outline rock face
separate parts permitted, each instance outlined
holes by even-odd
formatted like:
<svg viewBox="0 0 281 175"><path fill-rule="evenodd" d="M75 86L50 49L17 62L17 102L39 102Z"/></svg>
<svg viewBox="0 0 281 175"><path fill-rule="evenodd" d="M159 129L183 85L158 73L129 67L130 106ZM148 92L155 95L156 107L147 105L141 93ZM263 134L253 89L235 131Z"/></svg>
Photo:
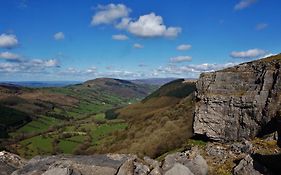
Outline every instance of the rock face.
<svg viewBox="0 0 281 175"><path fill-rule="evenodd" d="M243 139L250 139L260 134L269 134L275 131L281 132L280 129L281 86L281 72L280 68L281 62L281 54L255 61L242 64L234 67L219 71L210 73L202 73L197 83L197 100L193 128L195 134L204 135L213 140L222 141L239 141Z"/></svg>

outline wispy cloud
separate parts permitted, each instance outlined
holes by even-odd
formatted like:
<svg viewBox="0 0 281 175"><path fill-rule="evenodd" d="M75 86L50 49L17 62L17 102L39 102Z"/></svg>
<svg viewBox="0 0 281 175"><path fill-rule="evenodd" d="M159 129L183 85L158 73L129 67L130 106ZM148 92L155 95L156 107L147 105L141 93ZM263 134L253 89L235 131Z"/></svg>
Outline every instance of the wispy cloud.
<svg viewBox="0 0 281 175"><path fill-rule="evenodd" d="M5 62L0 62L0 72L3 73L31 73L29 74L44 72L48 69L59 68L60 66L60 64L58 60L54 59L28 59L24 58L21 56L20 55L9 52L3 52L1 53L0 54L0 58L4 59L7 61Z"/></svg>
<svg viewBox="0 0 281 175"><path fill-rule="evenodd" d="M234 66L240 63L233 63L217 64L205 63L203 64L193 64L181 66L174 65L170 65L162 67L162 66L158 68L155 70L155 74L168 76L171 75L177 75L183 77L187 77L192 75L193 77L197 77L201 74L200 73L206 72L210 72L220 70L225 68Z"/></svg>
<svg viewBox="0 0 281 175"><path fill-rule="evenodd" d="M88 74L96 73L97 71L97 67L93 66L91 67L86 70L87 75Z"/></svg>
<svg viewBox="0 0 281 175"><path fill-rule="evenodd" d="M256 30L262 30L268 27L268 24L266 23L260 23L256 25Z"/></svg>
<svg viewBox="0 0 281 175"><path fill-rule="evenodd" d="M44 72L48 69L59 68L60 66L58 60L54 59L24 59L20 58L16 61L6 60L9 62L0 63L0 72L5 73L29 73L31 74L36 73L40 73Z"/></svg>
<svg viewBox="0 0 281 175"><path fill-rule="evenodd" d="M1 52L0 54L0 58L10 61L8 60L18 60L20 57L20 55L10 52L6 51L7 52Z"/></svg>
<svg viewBox="0 0 281 175"><path fill-rule="evenodd" d="M112 4L104 5L100 5L97 7L97 11L95 15L92 18L91 24L93 25L108 24L114 23L115 21L124 17L127 17L131 11L130 9L123 4L115 4L117 5L110 3Z"/></svg>
<svg viewBox="0 0 281 175"><path fill-rule="evenodd" d="M192 46L189 44L182 44L178 46L177 47L176 49L180 51L185 51L191 49Z"/></svg>
<svg viewBox="0 0 281 175"><path fill-rule="evenodd" d="M63 32L58 32L54 34L54 39L57 40L61 40L65 39L65 36Z"/></svg>
<svg viewBox="0 0 281 175"><path fill-rule="evenodd" d="M174 63L178 63L192 61L192 57L188 56L178 56L176 57L172 57L170 58L170 62Z"/></svg>
<svg viewBox="0 0 281 175"><path fill-rule="evenodd" d="M230 56L234 58L250 59L253 58L261 57L267 54L268 53L264 50L260 49L248 49L250 50L242 51L234 51L230 53Z"/></svg>
<svg viewBox="0 0 281 175"><path fill-rule="evenodd" d="M258 1L256 0L242 0L234 6L234 10L242 10L249 7Z"/></svg>
<svg viewBox="0 0 281 175"><path fill-rule="evenodd" d="M122 41L130 39L128 37L128 36L121 34L117 34L119 35L112 35L112 39L114 40L118 40Z"/></svg>
<svg viewBox="0 0 281 175"><path fill-rule="evenodd" d="M140 49L144 48L144 46L138 43L134 43L136 44L133 44L133 48Z"/></svg>

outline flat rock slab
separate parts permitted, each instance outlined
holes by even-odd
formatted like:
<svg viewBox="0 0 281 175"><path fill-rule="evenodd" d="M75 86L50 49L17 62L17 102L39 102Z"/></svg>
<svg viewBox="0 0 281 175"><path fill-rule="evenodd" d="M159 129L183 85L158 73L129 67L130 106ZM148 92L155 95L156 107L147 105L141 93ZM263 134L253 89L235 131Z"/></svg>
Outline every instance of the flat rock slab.
<svg viewBox="0 0 281 175"><path fill-rule="evenodd" d="M36 174L41 174L46 173L43 175L49 175L61 174L65 175L72 174L79 174L88 175L86 174L112 175L116 174L120 166L130 158L132 157L129 155L118 154L114 155L95 155L87 156L83 155L69 156L65 156L61 155L57 156L46 156L44 157L38 156L32 159L25 165L21 168L13 173L13 175Z"/></svg>

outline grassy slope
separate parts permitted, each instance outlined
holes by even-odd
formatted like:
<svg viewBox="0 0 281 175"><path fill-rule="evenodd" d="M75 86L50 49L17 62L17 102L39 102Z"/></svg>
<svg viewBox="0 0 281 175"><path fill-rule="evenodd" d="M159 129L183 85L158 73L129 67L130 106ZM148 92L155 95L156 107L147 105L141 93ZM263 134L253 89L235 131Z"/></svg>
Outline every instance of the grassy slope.
<svg viewBox="0 0 281 175"><path fill-rule="evenodd" d="M147 155L152 157L156 157L168 151L185 143L188 138L192 135L192 124L194 107L193 92L195 89L195 83L189 83L182 80L177 80L175 81L161 87L161 88L141 102L136 104L125 107L117 110L118 117L126 120L129 124L128 129L115 133L115 138L109 142L105 142L102 147L107 148L101 151L133 153L141 155Z"/></svg>

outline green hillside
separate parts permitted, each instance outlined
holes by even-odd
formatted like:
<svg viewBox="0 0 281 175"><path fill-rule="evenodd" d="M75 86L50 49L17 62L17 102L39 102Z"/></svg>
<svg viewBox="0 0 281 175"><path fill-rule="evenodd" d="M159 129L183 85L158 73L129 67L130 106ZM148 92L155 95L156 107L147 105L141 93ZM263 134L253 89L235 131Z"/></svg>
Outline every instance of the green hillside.
<svg viewBox="0 0 281 175"><path fill-rule="evenodd" d="M195 91L195 82L185 82L182 78L169 83L163 86L150 95L141 102L124 107L111 112L111 115L106 117L112 117L112 112L116 115L116 118L126 120L129 124L128 129L115 133L115 137L111 142L107 142L101 147L106 148L103 151L118 152L135 153L141 155L147 155L152 157L156 157L168 151L185 143L188 138L192 136L192 125L194 106L193 92Z"/></svg>

